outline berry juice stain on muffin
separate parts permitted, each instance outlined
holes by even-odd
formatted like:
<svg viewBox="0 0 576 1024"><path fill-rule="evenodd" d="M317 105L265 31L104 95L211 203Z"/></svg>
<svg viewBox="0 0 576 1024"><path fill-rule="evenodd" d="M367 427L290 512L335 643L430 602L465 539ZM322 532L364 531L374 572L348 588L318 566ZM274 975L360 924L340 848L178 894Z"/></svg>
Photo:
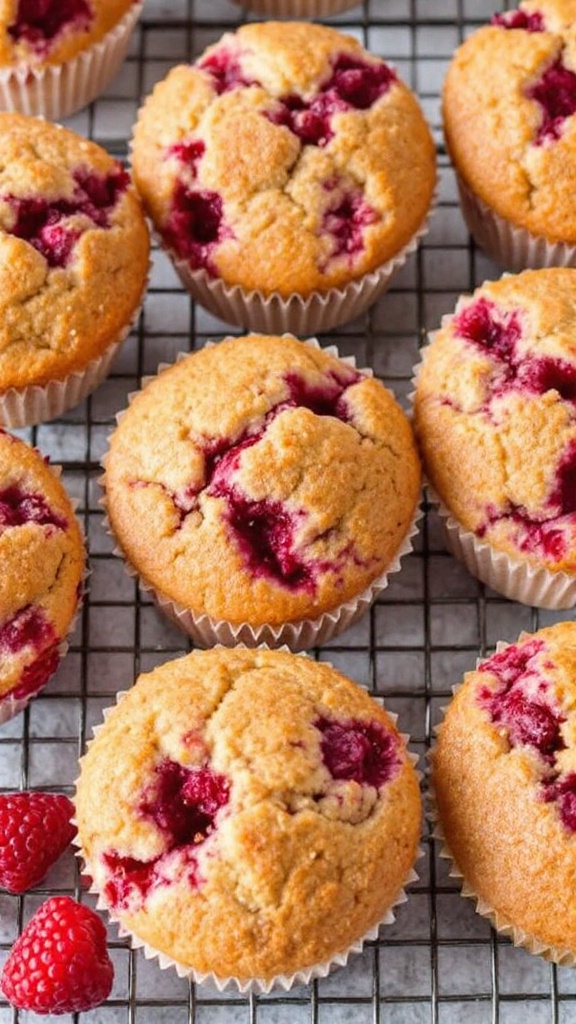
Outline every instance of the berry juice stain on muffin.
<svg viewBox="0 0 576 1024"><path fill-rule="evenodd" d="M564 65L560 57L554 64L546 69L537 82L528 89L526 95L540 106L542 113L542 120L537 132L535 143L539 145L552 142L560 138L565 126L566 121L576 112L576 74Z"/></svg>
<svg viewBox="0 0 576 1024"><path fill-rule="evenodd" d="M536 11L529 12L519 9L494 14L491 19L491 24L507 29L521 29L531 32L542 32L546 30L544 16L542 12Z"/></svg>
<svg viewBox="0 0 576 1024"><path fill-rule="evenodd" d="M19 484L11 484L10 486L0 489L0 532L3 528L23 525L28 522L32 522L42 525L51 525L58 529L65 529L68 522L66 518L52 509L43 494L29 491Z"/></svg>
<svg viewBox="0 0 576 1024"><path fill-rule="evenodd" d="M90 3L85 0L18 0L16 19L7 29L9 35L16 42L25 41L40 55L45 56L63 29L72 28L76 31L87 31L93 18L93 13Z"/></svg>
<svg viewBox="0 0 576 1024"><path fill-rule="evenodd" d="M215 267L212 257L214 250L222 240L233 235L224 220L222 198L218 193L210 191L195 191L182 182L175 191L172 208L165 229L167 242L182 257L188 260L196 268L203 268L211 273L215 273Z"/></svg>
<svg viewBox="0 0 576 1024"><path fill-rule="evenodd" d="M18 682L1 696L20 699L34 695L41 689L56 670L60 661L59 644L53 625L49 622L41 608L29 606L21 610L11 619L0 626L0 653L3 658L25 654L27 662Z"/></svg>
<svg viewBox="0 0 576 1024"><path fill-rule="evenodd" d="M391 734L383 730L379 724L350 721L346 722L325 718L315 721L315 726L322 734L321 749L323 761L334 779L345 780L353 780L359 784L379 788L395 777L401 768L401 759L396 740Z"/></svg>

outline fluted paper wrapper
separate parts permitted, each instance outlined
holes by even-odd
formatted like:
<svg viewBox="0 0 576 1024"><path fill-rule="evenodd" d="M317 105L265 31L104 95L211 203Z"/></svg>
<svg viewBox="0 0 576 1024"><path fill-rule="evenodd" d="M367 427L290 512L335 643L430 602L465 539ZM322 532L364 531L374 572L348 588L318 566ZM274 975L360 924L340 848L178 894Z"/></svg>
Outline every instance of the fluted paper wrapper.
<svg viewBox="0 0 576 1024"><path fill-rule="evenodd" d="M210 972L199 972L192 967L177 961L146 943L124 926L118 916L109 908L100 895L99 890L92 880L89 892L98 895L97 909L106 912L111 920L118 926L120 938L128 938L133 949L142 949L145 959L156 960L161 969L174 969L180 978L186 978L198 984L206 983L216 987L220 991L230 988L236 988L242 993L268 993L274 989L290 990L296 985L308 984L315 979L323 978L338 968L346 966L349 957L362 951L367 942L374 941L378 938L380 928L395 921L394 908L406 902L408 898L404 888L420 879L415 869L411 867L397 895L381 919L346 949L338 952L331 958L290 974L283 974L270 978L241 979L234 977L222 977ZM406 756L414 767L419 757L408 749L409 734L398 733L406 748ZM71 842L77 846L76 855L87 867L83 873L89 873L89 868L77 833ZM398 716L386 708L388 716L396 725ZM117 704L126 696L126 690L116 694ZM416 856L416 861L424 856L424 851L419 847ZM93 728L93 739L102 727L101 723ZM113 707L109 707L103 711L104 722ZM375 697L376 702L384 706L382 698ZM416 775L421 779L421 773L417 770ZM258 646L266 648L266 643ZM242 647L250 645L237 644Z"/></svg>
<svg viewBox="0 0 576 1024"><path fill-rule="evenodd" d="M461 178L457 175L457 181L462 212L469 230L478 245L488 257L510 271L517 272L529 268L538 269L550 267L569 267L576 266L576 245L560 242L555 243L533 235L527 229L515 226L496 213L468 188Z"/></svg>
<svg viewBox="0 0 576 1024"><path fill-rule="evenodd" d="M59 120L69 116L84 107L103 92L118 70L125 57L132 33L143 8L143 0L132 5L118 24L99 41L62 64L48 64L41 67L20 66L0 69L0 110L44 117L50 120Z"/></svg>
<svg viewBox="0 0 576 1024"><path fill-rule="evenodd" d="M268 18L322 19L359 5L359 0L235 0L245 10L257 13Z"/></svg>
<svg viewBox="0 0 576 1024"><path fill-rule="evenodd" d="M418 524L423 514L418 502L401 543L386 569L378 576L357 596L313 619L304 619L277 625L263 624L255 627L247 623L233 623L216 619L205 613L199 614L169 597L144 577L126 556L111 527L106 510L106 495L100 501L106 513L105 527L116 542L113 553L122 559L127 573L137 580L141 590L149 594L166 616L193 639L194 643L201 647L246 645L251 648L262 644L275 649L285 644L291 651L300 651L326 643L360 619L377 597L388 585L390 575L400 570L402 558L413 550L413 538L418 532ZM355 357L340 357L336 346L328 346L324 351L339 358L343 363L356 367ZM317 339L311 338L304 342L316 348L321 347ZM367 376L373 376L372 369L366 368L358 371ZM186 358L190 353L179 353L177 360ZM143 378L143 387L154 377ZM161 364L158 369L159 373L170 364ZM121 411L116 418L118 423L123 415ZM101 462L105 471L106 455ZM135 397L134 393L129 396L129 402ZM104 484L105 476L99 482Z"/></svg>

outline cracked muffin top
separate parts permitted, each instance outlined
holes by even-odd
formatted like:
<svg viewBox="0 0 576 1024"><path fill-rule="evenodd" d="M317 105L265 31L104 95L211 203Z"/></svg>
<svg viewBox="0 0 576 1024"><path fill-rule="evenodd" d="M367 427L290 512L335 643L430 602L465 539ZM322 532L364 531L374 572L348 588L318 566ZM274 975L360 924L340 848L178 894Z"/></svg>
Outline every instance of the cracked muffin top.
<svg viewBox="0 0 576 1024"><path fill-rule="evenodd" d="M435 184L435 154L431 136L415 97L386 63L366 52L354 39L319 24L270 22L247 24L206 50L195 64L173 68L145 102L133 134L133 176L151 216L171 254L231 285L285 297L295 293L304 295L342 285L380 266L407 245L426 218Z"/></svg>
<svg viewBox="0 0 576 1024"><path fill-rule="evenodd" d="M64 62L98 41L118 23L135 0L0 0L0 66L58 64Z"/></svg>
<svg viewBox="0 0 576 1024"><path fill-rule="evenodd" d="M128 561L155 590L197 613L232 623L277 624L314 618L362 592L389 565L411 525L419 497L420 469L410 424L391 394L379 383L334 356L291 337L250 336L230 338L179 361L145 386L121 418L105 461L106 502L110 525Z"/></svg>
<svg viewBox="0 0 576 1024"><path fill-rule="evenodd" d="M496 917L498 926L512 925L517 931L515 941L552 950L552 959L560 959L569 950L572 963L576 954L576 905L572 894L576 866L576 623L564 622L527 636L479 663L476 670L467 674L446 712L433 757L433 783L441 828L449 849L469 888Z"/></svg>
<svg viewBox="0 0 576 1024"><path fill-rule="evenodd" d="M59 646L68 631L77 607L81 591L85 560L83 540L70 500L58 477L48 465L40 453L12 435L0 430L0 612L0 707L5 698L23 699L38 692L55 670L59 661Z"/></svg>
<svg viewBox="0 0 576 1024"><path fill-rule="evenodd" d="M343 951L375 925L399 896L416 856L420 827L419 785L403 741L388 714L359 687L330 666L283 652L221 648L190 654L143 675L108 715L82 761L76 799L79 840L88 870L109 910L137 937L184 965L225 978L270 978L318 964Z"/></svg>
<svg viewBox="0 0 576 1024"><path fill-rule="evenodd" d="M533 564L556 570L576 571L576 270L553 268L526 272L483 285L473 295L460 299L454 315L446 318L424 353L416 384L414 425L428 475L439 496L460 524L499 549Z"/></svg>
<svg viewBox="0 0 576 1024"><path fill-rule="evenodd" d="M122 335L140 305L150 261L148 233L137 195L124 168L99 146L59 126L23 115L0 113L0 389L46 383L82 369Z"/></svg>
<svg viewBox="0 0 576 1024"><path fill-rule="evenodd" d="M474 194L509 222L551 242L576 242L576 21L576 0L526 0L518 9L494 16L491 24L478 30L457 50L448 71L443 90L444 129L449 153L459 174Z"/></svg>

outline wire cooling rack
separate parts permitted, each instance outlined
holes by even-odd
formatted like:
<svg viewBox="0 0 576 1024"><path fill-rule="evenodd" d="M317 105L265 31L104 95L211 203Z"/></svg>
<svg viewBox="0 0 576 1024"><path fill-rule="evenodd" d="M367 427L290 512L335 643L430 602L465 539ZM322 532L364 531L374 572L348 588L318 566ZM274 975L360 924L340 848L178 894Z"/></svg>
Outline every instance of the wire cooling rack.
<svg viewBox="0 0 576 1024"><path fill-rule="evenodd" d="M344 969L322 981L281 994L246 997L193 986L132 952L111 928L110 943L117 974L110 1000L88 1016L92 1024L445 1024L565 1024L576 1021L576 972L552 967L495 936L450 879L433 840L425 832L419 881L411 886L408 901L397 910L397 920ZM54 679L27 711L0 728L0 791L26 787L72 792L78 758L104 707L141 672L188 651L188 640L164 620L125 573L104 530L99 502L99 463L116 415L145 374L154 373L159 363L233 331L192 303L162 253L155 252L150 288L141 317L107 381L89 400L58 421L19 433L64 467L64 482L77 500L89 543L91 572L89 589L68 654ZM322 339L369 366L405 401L420 342L454 306L457 295L500 273L471 244L458 209L455 186L440 134L439 93L448 60L460 40L494 11L492 0L370 0L332 20L389 61L418 93L437 140L441 181L440 203L427 238L380 302L359 320ZM339 640L315 653L387 700L424 764L435 724L455 682L500 640L514 640L522 629L532 630L562 617L508 603L479 584L445 552L435 517L427 510L416 549L367 616ZM68 123L123 159L140 100L174 63L188 60L246 17L242 8L227 0L148 0L126 64L106 94ZM53 868L43 886L21 898L0 894L0 964L26 920L49 894L65 892L92 903L80 884L71 852ZM35 1016L17 1012L0 1000L0 1024L30 1021Z"/></svg>

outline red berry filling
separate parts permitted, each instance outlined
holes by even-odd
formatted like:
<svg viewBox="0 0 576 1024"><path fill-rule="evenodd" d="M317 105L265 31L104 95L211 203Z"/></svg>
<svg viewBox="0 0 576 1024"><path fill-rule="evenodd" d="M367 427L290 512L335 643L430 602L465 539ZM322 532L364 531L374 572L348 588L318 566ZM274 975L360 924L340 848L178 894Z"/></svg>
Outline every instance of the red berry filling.
<svg viewBox="0 0 576 1024"><path fill-rule="evenodd" d="M208 72L212 79L215 90L219 95L238 87L245 87L259 83L245 76L242 71L239 53L224 47L213 52L209 56L198 62L196 66L202 70Z"/></svg>
<svg viewBox="0 0 576 1024"><path fill-rule="evenodd" d="M179 181L173 194L171 211L164 232L167 243L182 258L188 260L193 269L204 268L209 274L217 274L212 259L213 250L225 239L233 234L224 222L222 198L218 193L206 190L195 190Z"/></svg>
<svg viewBox="0 0 576 1024"><path fill-rule="evenodd" d="M297 95L291 94L278 101L277 106L271 111L266 112L266 116L272 123L285 126L306 145L325 146L333 136L334 132L331 127L331 117L336 113L349 109L347 103L335 94L320 93L310 101L306 101Z"/></svg>
<svg viewBox="0 0 576 1024"><path fill-rule="evenodd" d="M365 227L378 221L379 217L376 211L365 202L360 192L347 192L335 208L328 210L323 217L322 230L333 237L333 250L331 254L332 259L342 256L352 257L364 249L363 235Z"/></svg>
<svg viewBox="0 0 576 1024"><path fill-rule="evenodd" d="M492 301L482 297L469 305L453 318L453 326L456 334L491 354L495 359L510 365L516 362L516 346L522 334L519 313L500 311Z"/></svg>
<svg viewBox="0 0 576 1024"><path fill-rule="evenodd" d="M44 612L39 608L28 605L0 627L0 657L6 657L17 654L28 647L38 652L37 657L25 667L17 685L5 695L18 699L33 695L40 690L57 668L59 661L59 643L52 625L46 618Z"/></svg>
<svg viewBox="0 0 576 1024"><path fill-rule="evenodd" d="M68 27L78 31L88 31L93 17L91 5L85 0L19 0L15 22L8 26L8 33L15 42L25 41L40 54L48 50L49 46L62 30Z"/></svg>
<svg viewBox="0 0 576 1024"><path fill-rule="evenodd" d="M360 784L378 788L390 781L399 773L401 761L396 736L388 732L378 723L357 721L337 721L326 718L320 718L313 724L322 733L321 750L324 763L333 779L354 781Z"/></svg>
<svg viewBox="0 0 576 1024"><path fill-rule="evenodd" d="M14 210L14 222L8 230L12 234L29 242L47 261L50 267L65 267L68 263L75 244L83 231L77 226L73 227L66 223L67 219L81 214L98 227L105 228L109 226L110 217L119 197L125 190L129 181L129 175L121 168L104 177L89 172L83 168L78 168L74 174L76 185L73 198L48 201L36 197L26 198L9 195L1 197Z"/></svg>
<svg viewBox="0 0 576 1024"><path fill-rule="evenodd" d="M576 74L562 64L561 57L542 74L540 79L527 90L526 95L540 105L542 112L542 119L536 135L535 144L540 145L548 141L555 141L561 136L567 118L571 117L576 110Z"/></svg>
<svg viewBox="0 0 576 1024"><path fill-rule="evenodd" d="M563 777L559 777L552 781L543 783L542 792L542 797L545 802L555 802L563 825L571 832L576 832L576 773L572 772Z"/></svg>
<svg viewBox="0 0 576 1024"><path fill-rule="evenodd" d="M540 12L533 12L529 13L519 9L494 14L491 19L491 24L508 29L523 29L532 33L545 31L544 15Z"/></svg>
<svg viewBox="0 0 576 1024"><path fill-rule="evenodd" d="M39 525L51 525L58 529L65 529L67 525L67 520L52 510L43 495L23 490L17 483L0 491L0 529L11 527L20 526L28 522L33 522Z"/></svg>
<svg viewBox="0 0 576 1024"><path fill-rule="evenodd" d="M143 795L138 808L143 818L151 820L164 835L166 848L160 856L148 862L121 856L114 851L104 854L104 861L111 876L104 887L105 898L111 907L125 907L135 899L141 904L151 889L168 881L164 871L167 865L167 858L176 851L181 853L189 883L194 886L200 884L195 850L215 831L219 811L228 804L230 793L230 785L227 779L206 766L189 769L166 758L156 767L154 780Z"/></svg>
<svg viewBox="0 0 576 1024"><path fill-rule="evenodd" d="M166 150L166 157L174 156L189 168L195 178L197 165L205 151L205 145L203 141L197 139L193 139L174 144Z"/></svg>

